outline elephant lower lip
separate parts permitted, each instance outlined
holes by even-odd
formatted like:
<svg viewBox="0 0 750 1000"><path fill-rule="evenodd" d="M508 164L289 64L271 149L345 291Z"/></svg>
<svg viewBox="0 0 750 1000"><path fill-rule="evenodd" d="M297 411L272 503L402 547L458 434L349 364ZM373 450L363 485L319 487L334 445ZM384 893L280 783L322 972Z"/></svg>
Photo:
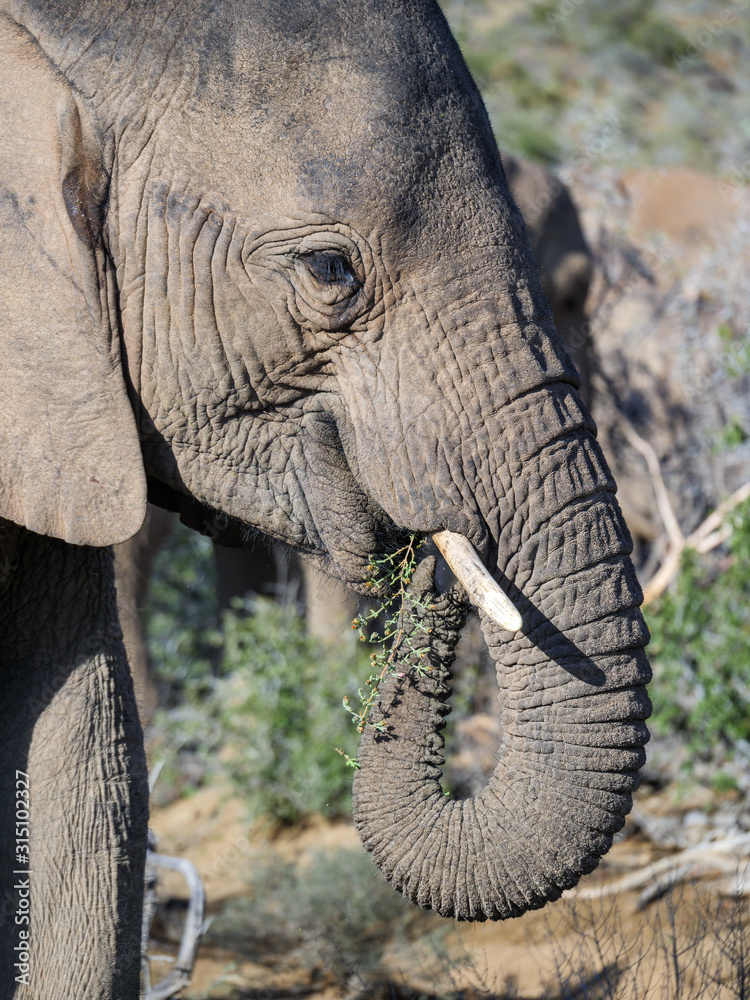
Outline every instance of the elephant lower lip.
<svg viewBox="0 0 750 1000"><path fill-rule="evenodd" d="M433 533L432 538L448 564L466 591L472 604L486 613L496 625L514 634L522 629L523 622L522 616L485 567L472 545L464 536L447 530L443 530Z"/></svg>

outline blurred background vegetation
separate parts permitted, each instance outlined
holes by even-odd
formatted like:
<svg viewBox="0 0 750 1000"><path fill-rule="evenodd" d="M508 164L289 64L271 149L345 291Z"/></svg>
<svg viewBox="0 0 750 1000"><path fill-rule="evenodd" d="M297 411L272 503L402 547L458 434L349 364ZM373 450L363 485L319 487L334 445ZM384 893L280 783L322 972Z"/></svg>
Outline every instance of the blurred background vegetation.
<svg viewBox="0 0 750 1000"><path fill-rule="evenodd" d="M334 747L356 758L358 737L341 702L347 694L354 699L368 672L369 654L351 633L330 647L307 635L303 613L294 601L276 602L265 596L234 601L234 606L220 614L216 592L216 574L211 541L178 523L155 562L146 614L146 626L153 667L163 695L152 732L151 754L165 765L159 782L167 797L227 777L244 798L251 815L289 823L313 811L336 817L350 812L352 773Z"/></svg>
<svg viewBox="0 0 750 1000"><path fill-rule="evenodd" d="M603 125L611 130L605 160L618 167L686 165L718 174L746 158L750 131L750 79L745 71L750 55L750 22L746 5L708 0L544 0L532 3L450 0L442 4L469 66L482 91L496 135L501 139L503 150L550 164L574 163Z"/></svg>

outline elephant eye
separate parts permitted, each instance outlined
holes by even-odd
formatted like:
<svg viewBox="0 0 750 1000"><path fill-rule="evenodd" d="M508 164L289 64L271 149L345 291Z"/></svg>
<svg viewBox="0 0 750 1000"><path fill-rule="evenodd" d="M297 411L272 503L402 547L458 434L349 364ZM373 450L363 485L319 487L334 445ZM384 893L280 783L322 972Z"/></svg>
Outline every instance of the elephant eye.
<svg viewBox="0 0 750 1000"><path fill-rule="evenodd" d="M282 246L280 250L285 275L294 287L296 310L318 330L336 331L348 328L370 305L371 286L373 282L372 269L369 275L359 246L338 232L326 233L309 233L295 246Z"/></svg>
<svg viewBox="0 0 750 1000"><path fill-rule="evenodd" d="M359 288L359 282L348 259L344 254L328 251L315 251L301 255L302 260L313 278L322 286L336 286L339 292L346 294L351 294Z"/></svg>

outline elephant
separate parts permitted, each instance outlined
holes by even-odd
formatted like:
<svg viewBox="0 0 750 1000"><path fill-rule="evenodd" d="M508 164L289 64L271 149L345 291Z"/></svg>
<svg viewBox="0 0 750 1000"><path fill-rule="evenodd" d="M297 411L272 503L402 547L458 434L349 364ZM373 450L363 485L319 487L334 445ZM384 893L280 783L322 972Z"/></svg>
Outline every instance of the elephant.
<svg viewBox="0 0 750 1000"><path fill-rule="evenodd" d="M582 231L580 219L567 187L552 174L533 162L504 154L503 163L511 193L525 221L533 250L541 269L542 288L550 304L556 328L581 377L580 395L589 410L592 404L593 349L587 331L585 307L594 266L593 256ZM313 636L327 644L338 642L358 610L356 596L336 579L320 571L281 543L270 546L259 543L251 549L214 546L218 604L222 610L230 607L232 599L249 593L270 595L278 599L294 599L304 610L308 629ZM167 539L171 526L165 511L152 506L142 529L134 537L114 548L118 605L142 722L147 725L152 717L159 697L151 666L142 621L153 557Z"/></svg>
<svg viewBox="0 0 750 1000"><path fill-rule="evenodd" d="M111 549L141 528L148 498L219 540L243 543L260 533L300 551L357 591L365 592L371 557L394 552L414 533L439 540L479 613L497 671L503 732L495 774L475 800L444 797L438 779L449 662L464 593L437 594L422 570L417 581L432 623L426 654L435 676L416 674L407 661L384 696L378 730L367 730L355 796L355 823L384 873L407 897L456 919L504 919L553 900L594 868L628 815L646 750L649 665L630 540L573 366L554 328L524 224L512 199L482 101L435 1L325 0L175 0L1 0L0 393L5 409L0 448L0 661L2 672L0 996L53 1000L61 995L124 1000L138 997L148 786L142 735L117 614Z"/></svg>

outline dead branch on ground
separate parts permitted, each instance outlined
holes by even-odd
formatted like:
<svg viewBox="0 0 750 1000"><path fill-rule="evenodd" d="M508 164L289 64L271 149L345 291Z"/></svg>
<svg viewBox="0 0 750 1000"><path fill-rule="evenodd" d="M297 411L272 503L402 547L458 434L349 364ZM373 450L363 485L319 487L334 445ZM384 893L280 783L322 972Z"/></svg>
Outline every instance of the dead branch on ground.
<svg viewBox="0 0 750 1000"><path fill-rule="evenodd" d="M732 886L734 895L750 895L750 878L746 875L750 861L750 834L739 834L715 841L706 841L655 862L640 870L603 885L587 886L568 891L565 896L577 899L593 900L637 889L643 890L639 898L638 907L643 908L655 899L659 898L675 885L683 881L708 876L733 876Z"/></svg>

